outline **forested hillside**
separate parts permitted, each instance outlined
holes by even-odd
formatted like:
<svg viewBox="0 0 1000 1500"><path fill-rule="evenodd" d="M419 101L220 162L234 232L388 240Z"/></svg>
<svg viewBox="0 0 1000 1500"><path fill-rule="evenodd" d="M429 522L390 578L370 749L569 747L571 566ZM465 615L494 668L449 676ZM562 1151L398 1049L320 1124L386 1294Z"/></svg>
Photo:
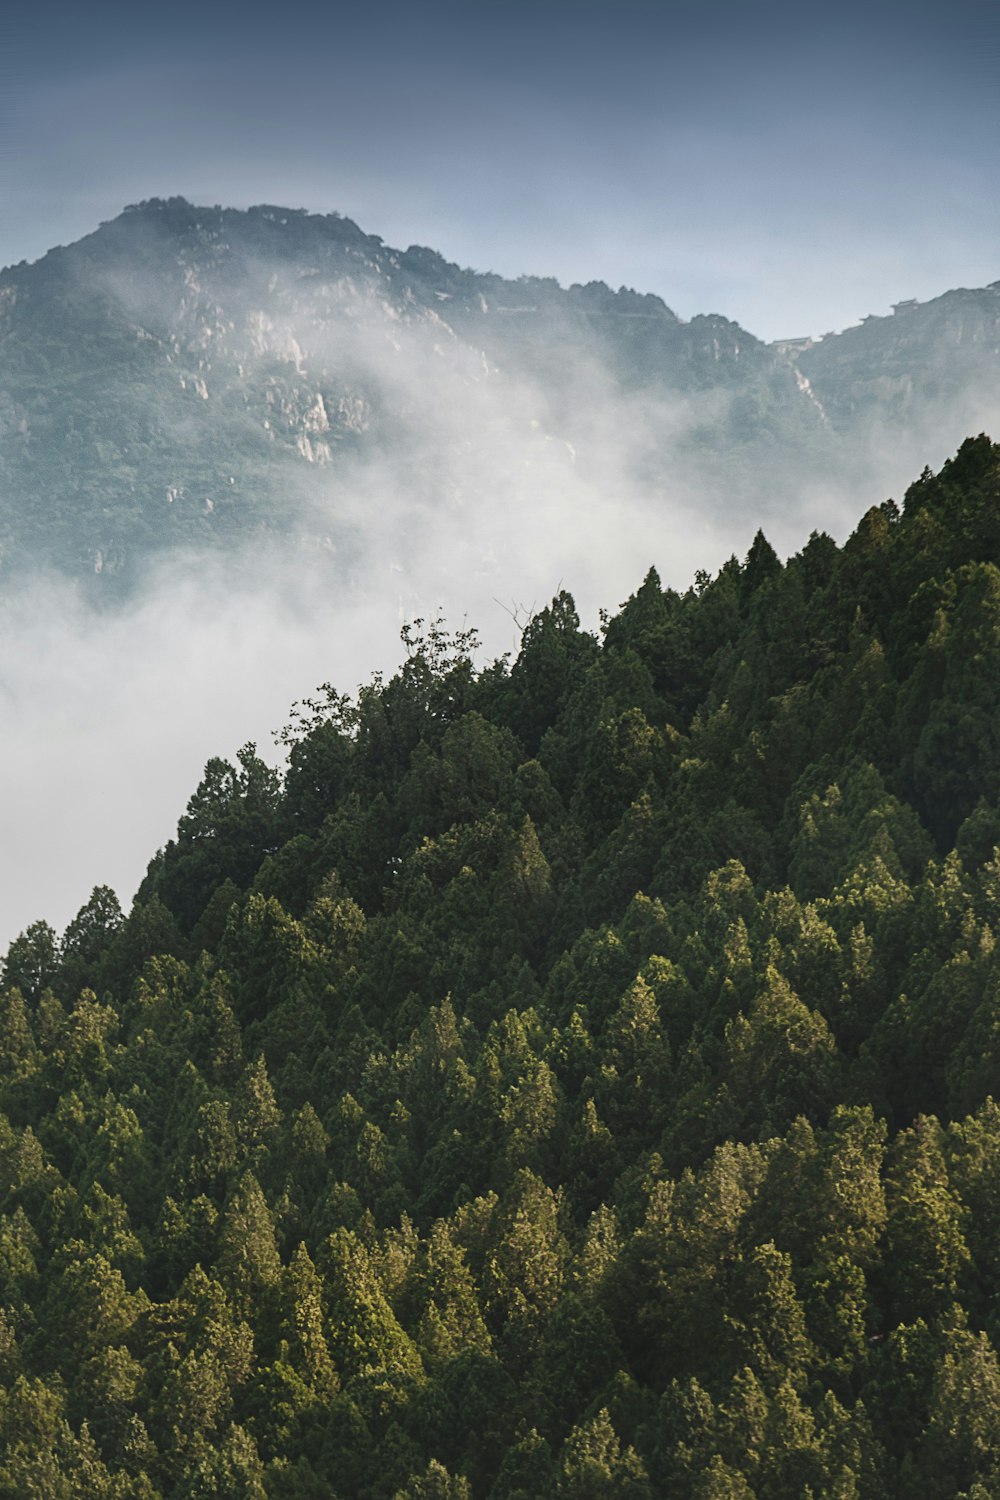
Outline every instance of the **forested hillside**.
<svg viewBox="0 0 1000 1500"><path fill-rule="evenodd" d="M1000 883L1000 448L980 436L905 496L868 511L843 548L817 534L784 566L765 539L680 595L650 575L594 637L564 593L527 623L516 661L477 667L472 636L417 622L404 633L404 665L349 698L328 687L293 717L283 778L247 747L235 765L213 760L127 917L102 888L59 938L41 921L11 945L3 967L0 1038L0 1496L117 1500L875 1500L992 1500L1000 1488Z"/></svg>

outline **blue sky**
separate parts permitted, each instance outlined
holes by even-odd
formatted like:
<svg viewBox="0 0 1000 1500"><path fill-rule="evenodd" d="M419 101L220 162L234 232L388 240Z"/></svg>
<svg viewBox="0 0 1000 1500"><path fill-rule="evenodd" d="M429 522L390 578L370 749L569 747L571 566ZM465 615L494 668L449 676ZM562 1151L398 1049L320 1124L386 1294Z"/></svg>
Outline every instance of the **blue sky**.
<svg viewBox="0 0 1000 1500"><path fill-rule="evenodd" d="M564 283L598 278L660 293L682 316L720 310L766 338L840 328L899 299L1000 279L1000 6L993 0L905 5L668 4L651 0L383 4L364 13L324 4L173 6L155 11L115 4L21 8L15 0L0 23L0 264L31 258L87 232L131 200L173 194L239 206L265 201L345 213L392 244L425 243L476 269L556 275Z"/></svg>

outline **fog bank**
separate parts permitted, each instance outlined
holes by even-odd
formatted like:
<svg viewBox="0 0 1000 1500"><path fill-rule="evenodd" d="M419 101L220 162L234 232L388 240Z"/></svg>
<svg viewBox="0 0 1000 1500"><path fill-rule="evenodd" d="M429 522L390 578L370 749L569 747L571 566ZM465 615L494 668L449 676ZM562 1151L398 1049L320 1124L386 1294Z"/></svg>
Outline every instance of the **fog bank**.
<svg viewBox="0 0 1000 1500"><path fill-rule="evenodd" d="M30 922L44 917L60 932L98 884L112 885L127 909L150 857L171 836L209 756L232 757L247 740L277 763L274 739L294 702L328 679L342 692L399 663L402 623L443 614L450 628L476 627L485 659L518 648L516 626L564 587L574 594L585 624L596 629L600 607L614 611L655 564L664 582L683 590L699 568L714 570L731 554L744 557L760 524L782 555L799 549L815 527L843 537L864 509L901 490L925 462L938 463L965 433L926 431L920 464L895 444L863 454L863 478L792 478L785 452L743 473L713 465L712 429L725 430L730 396L621 389L606 366L554 341L545 357L560 373L556 390L531 368L499 367L463 343L436 316L408 315L368 291L342 286L312 294L307 314L293 286L281 317L263 318L251 298L222 317L202 292L184 307L185 329L202 390L190 408L211 435L224 370L266 393L267 432L279 429L298 456L282 469L281 528L253 534L237 554L162 556L119 610L94 611L66 581L53 576L20 581L0 607L0 841L0 950ZM129 314L155 325L172 316L153 286L128 285ZM339 448L327 417L334 382L359 431ZM174 450L180 465L191 433L177 431Z"/></svg>

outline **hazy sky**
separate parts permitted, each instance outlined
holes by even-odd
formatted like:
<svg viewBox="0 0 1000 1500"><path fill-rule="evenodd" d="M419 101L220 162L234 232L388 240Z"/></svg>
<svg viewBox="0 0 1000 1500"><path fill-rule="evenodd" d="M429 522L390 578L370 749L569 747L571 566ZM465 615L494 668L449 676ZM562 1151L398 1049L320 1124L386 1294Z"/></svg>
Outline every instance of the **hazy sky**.
<svg viewBox="0 0 1000 1500"><path fill-rule="evenodd" d="M239 207L263 201L345 213L392 244L427 243L476 270L557 275L561 281L600 279L659 292L681 315L720 310L765 338L840 328L899 299L1000 278L1000 8L995 0L831 5L561 0L344 6L325 4L170 6L59 3L31 9L7 0L0 23L0 264L33 257L90 230L130 201L171 194Z"/></svg>

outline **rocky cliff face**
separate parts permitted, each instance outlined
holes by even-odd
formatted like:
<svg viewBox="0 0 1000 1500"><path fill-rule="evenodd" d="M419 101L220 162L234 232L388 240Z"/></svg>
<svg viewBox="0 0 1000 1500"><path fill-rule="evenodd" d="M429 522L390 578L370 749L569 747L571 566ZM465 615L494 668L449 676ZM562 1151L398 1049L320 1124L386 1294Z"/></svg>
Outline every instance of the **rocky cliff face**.
<svg viewBox="0 0 1000 1500"><path fill-rule="evenodd" d="M393 250L346 219L264 206L246 212L198 208L176 198L139 205L74 245L0 274L0 566L8 572L43 563L103 582L126 582L143 559L166 548L224 547L275 534L346 561L388 486L412 492L414 507L497 505L496 474L511 485L571 463L603 483L636 487L654 499L665 487L700 495L708 512L734 507L780 508L798 484L857 469L859 432L871 454L885 428L920 444L941 404L956 417L995 399L999 381L996 292L953 293L905 317L875 320L792 359L718 315L680 321L658 297L596 283L564 289L549 278L506 279L459 268L428 248Z"/></svg>
<svg viewBox="0 0 1000 1500"><path fill-rule="evenodd" d="M980 400L986 416L996 412L1000 390L1000 281L984 289L950 291L926 304L901 304L892 316L867 318L861 325L824 339L799 357L799 366L838 430L891 428L903 433L950 416L957 406L963 415Z"/></svg>

